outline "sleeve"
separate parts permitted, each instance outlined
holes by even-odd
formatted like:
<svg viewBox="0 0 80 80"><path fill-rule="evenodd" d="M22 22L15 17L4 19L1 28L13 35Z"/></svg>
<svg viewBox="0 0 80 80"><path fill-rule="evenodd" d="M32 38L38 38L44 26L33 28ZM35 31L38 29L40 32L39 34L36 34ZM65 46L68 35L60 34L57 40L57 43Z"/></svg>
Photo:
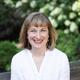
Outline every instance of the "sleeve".
<svg viewBox="0 0 80 80"><path fill-rule="evenodd" d="M18 64L14 61L16 60L12 60L11 65L11 79L9 80L21 80L21 76L19 75L21 75L18 67L16 64Z"/></svg>
<svg viewBox="0 0 80 80"><path fill-rule="evenodd" d="M70 80L70 67L68 59L66 55L65 56L62 60L61 65L62 63L61 67L60 78L60 80Z"/></svg>

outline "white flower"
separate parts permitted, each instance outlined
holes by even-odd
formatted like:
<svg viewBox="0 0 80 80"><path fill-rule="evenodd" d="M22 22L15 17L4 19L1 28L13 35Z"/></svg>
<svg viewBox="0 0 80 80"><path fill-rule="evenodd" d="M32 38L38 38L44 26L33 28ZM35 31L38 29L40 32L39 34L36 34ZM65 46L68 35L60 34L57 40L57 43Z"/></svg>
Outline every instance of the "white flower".
<svg viewBox="0 0 80 80"><path fill-rule="evenodd" d="M65 20L64 23L66 26L69 26L71 22L69 20Z"/></svg>
<svg viewBox="0 0 80 80"><path fill-rule="evenodd" d="M55 16L60 14L62 11L62 9L58 7L56 7L50 14L51 16Z"/></svg>
<svg viewBox="0 0 80 80"><path fill-rule="evenodd" d="M72 6L72 10L75 11L79 12L80 10L80 0L76 1L75 2Z"/></svg>
<svg viewBox="0 0 80 80"><path fill-rule="evenodd" d="M35 8L37 5L36 1L34 0L30 2L30 6L31 8Z"/></svg>
<svg viewBox="0 0 80 80"><path fill-rule="evenodd" d="M78 12L79 17L80 16L80 12Z"/></svg>
<svg viewBox="0 0 80 80"><path fill-rule="evenodd" d="M78 28L77 24L75 22L71 22L70 29L71 32L73 32L77 30Z"/></svg>
<svg viewBox="0 0 80 80"><path fill-rule="evenodd" d="M22 6L22 2L20 1L17 2L15 7L17 8L21 6Z"/></svg>
<svg viewBox="0 0 80 80"><path fill-rule="evenodd" d="M46 10L49 10L50 6L51 5L47 4L41 8L40 9L39 11L42 12L46 12Z"/></svg>
<svg viewBox="0 0 80 80"><path fill-rule="evenodd" d="M40 12L44 13L45 11L45 9L44 8L40 8L39 12Z"/></svg>
<svg viewBox="0 0 80 80"><path fill-rule="evenodd" d="M52 25L54 26L52 27L56 27L54 28L58 27L58 24L56 20L50 17L49 16L49 20L50 20Z"/></svg>
<svg viewBox="0 0 80 80"><path fill-rule="evenodd" d="M12 0L5 0L3 1L7 4L12 4Z"/></svg>
<svg viewBox="0 0 80 80"><path fill-rule="evenodd" d="M50 5L48 6L50 7L48 7L51 12L54 8L54 6Z"/></svg>
<svg viewBox="0 0 80 80"><path fill-rule="evenodd" d="M77 2L75 2L72 6L72 10L75 11L76 11L77 7Z"/></svg>
<svg viewBox="0 0 80 80"><path fill-rule="evenodd" d="M62 21L63 19L63 15L61 13L58 17L58 21Z"/></svg>
<svg viewBox="0 0 80 80"><path fill-rule="evenodd" d="M66 5L62 3L60 6L62 8L66 7L64 6Z"/></svg>
<svg viewBox="0 0 80 80"><path fill-rule="evenodd" d="M27 3L29 1L27 0L22 0L22 3Z"/></svg>
<svg viewBox="0 0 80 80"><path fill-rule="evenodd" d="M63 14L60 14L57 19L59 20L57 21L61 21L67 19L67 16Z"/></svg>
<svg viewBox="0 0 80 80"><path fill-rule="evenodd" d="M16 6L14 5L12 0L4 0L5 1L3 2L7 4L12 6L10 7L12 7Z"/></svg>
<svg viewBox="0 0 80 80"><path fill-rule="evenodd" d="M77 16L76 13L72 12L69 14L69 18L72 19L73 19Z"/></svg>
<svg viewBox="0 0 80 80"><path fill-rule="evenodd" d="M69 29L65 29L64 32L66 34L70 33L69 32Z"/></svg>

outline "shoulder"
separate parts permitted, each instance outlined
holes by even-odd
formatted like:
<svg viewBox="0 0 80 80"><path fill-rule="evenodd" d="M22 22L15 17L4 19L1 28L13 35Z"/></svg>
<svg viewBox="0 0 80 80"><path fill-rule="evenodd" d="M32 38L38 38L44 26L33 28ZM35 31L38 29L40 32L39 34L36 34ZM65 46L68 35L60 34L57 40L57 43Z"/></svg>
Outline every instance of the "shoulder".
<svg viewBox="0 0 80 80"><path fill-rule="evenodd" d="M25 58L25 56L28 56L28 50L26 49L23 50L14 55L12 59L12 62L19 62Z"/></svg>
<svg viewBox="0 0 80 80"><path fill-rule="evenodd" d="M56 48L55 48L49 52L53 53L52 54L63 56L67 56L66 55L65 53L61 51Z"/></svg>
<svg viewBox="0 0 80 80"><path fill-rule="evenodd" d="M49 52L55 57L55 58L59 60L59 59L63 61L66 60L68 60L68 58L66 54L67 53L65 53L61 51L56 48L54 48L54 49Z"/></svg>

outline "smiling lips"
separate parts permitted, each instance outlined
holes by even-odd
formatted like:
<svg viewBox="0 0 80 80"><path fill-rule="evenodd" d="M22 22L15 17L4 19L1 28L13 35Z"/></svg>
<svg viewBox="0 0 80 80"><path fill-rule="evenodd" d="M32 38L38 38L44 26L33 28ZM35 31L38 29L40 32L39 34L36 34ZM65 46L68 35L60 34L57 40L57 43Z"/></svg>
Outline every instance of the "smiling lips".
<svg viewBox="0 0 80 80"><path fill-rule="evenodd" d="M33 39L33 41L37 44L41 44L43 41L44 40L38 39Z"/></svg>

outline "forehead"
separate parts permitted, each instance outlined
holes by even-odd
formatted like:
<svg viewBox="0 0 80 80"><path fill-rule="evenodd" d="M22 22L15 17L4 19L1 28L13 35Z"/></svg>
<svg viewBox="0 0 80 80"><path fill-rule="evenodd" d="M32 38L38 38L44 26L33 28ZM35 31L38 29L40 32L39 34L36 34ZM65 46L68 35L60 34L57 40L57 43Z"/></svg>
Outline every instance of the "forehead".
<svg viewBox="0 0 80 80"><path fill-rule="evenodd" d="M40 29L44 29L42 28L47 29L48 29L48 27L47 23L45 23L41 21L32 21L29 28L32 29L30 28Z"/></svg>
<svg viewBox="0 0 80 80"><path fill-rule="evenodd" d="M38 27L34 26L30 26L28 30L33 30L34 29L38 30L43 29L47 29L48 31L48 27L46 26L43 27L39 26Z"/></svg>

